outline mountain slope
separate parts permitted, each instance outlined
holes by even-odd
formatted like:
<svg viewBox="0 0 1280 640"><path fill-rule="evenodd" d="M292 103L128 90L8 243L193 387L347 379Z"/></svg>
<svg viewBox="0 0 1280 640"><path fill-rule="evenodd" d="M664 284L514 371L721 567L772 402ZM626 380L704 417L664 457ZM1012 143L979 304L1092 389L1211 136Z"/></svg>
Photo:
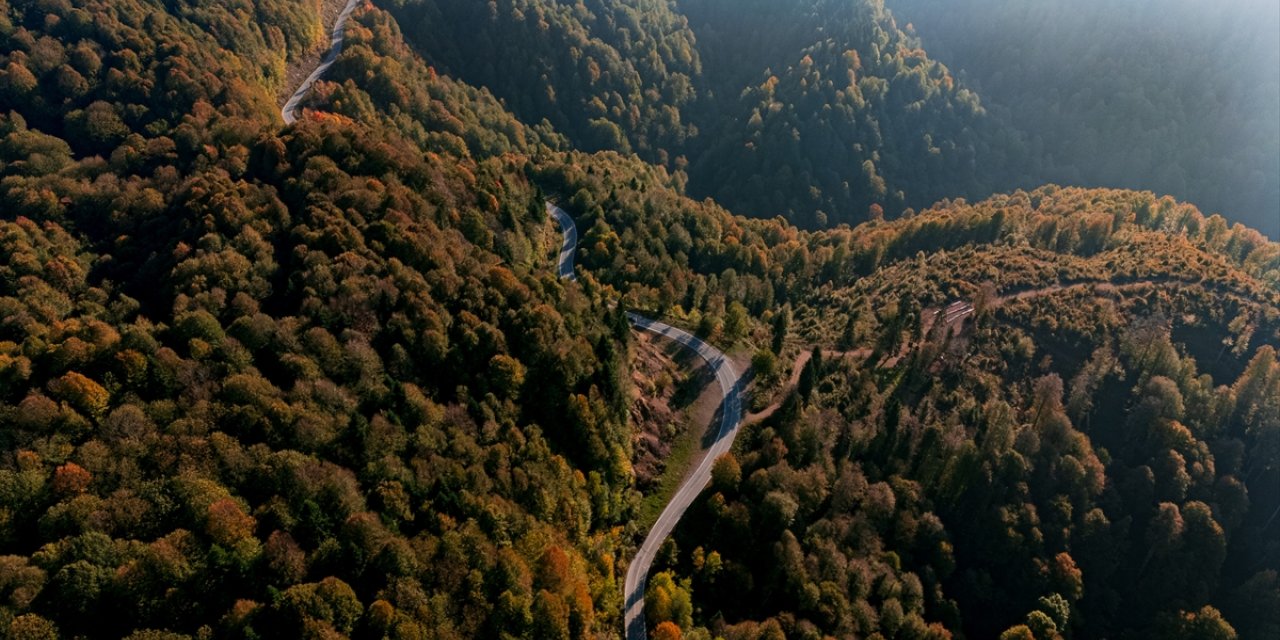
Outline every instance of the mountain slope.
<svg viewBox="0 0 1280 640"><path fill-rule="evenodd" d="M1139 194L1050 187L979 202L944 204L897 223L854 229L846 239L881 256L863 277L796 302L795 340L816 349L774 415L746 428L709 496L680 525L658 589L690 599L695 615L680 626L705 626L722 638L808 635L921 637L1157 637L1268 637L1280 620L1257 605L1277 598L1275 552L1280 479L1276 349L1280 342L1275 244L1262 243L1269 266L1247 275L1226 248L1254 236L1171 235L1164 229L1211 228L1189 207ZM955 300L973 303L973 319L942 323L933 314ZM1105 230L1094 240L1076 243L1077 230L1098 224ZM651 609L650 623L680 618L669 609Z"/></svg>
<svg viewBox="0 0 1280 640"><path fill-rule="evenodd" d="M76 45L72 60L107 59L87 93L68 95L52 81L2 119L3 258L0 262L0 410L6 453L0 474L6 603L0 613L6 636L56 628L68 636L121 637L148 629L226 636L433 634L437 637L525 636L534 628L573 629L579 635L617 626L621 598L611 584L615 525L628 520L624 387L619 372L626 350L598 299L556 285L540 246L546 235L538 189L524 177L524 159L474 161L462 150L429 154L388 126L319 115L281 132L268 86L238 61L256 50L224 51L205 32L223 29L220 13L194 23L149 2L101 6L91 38L75 40L65 31L78 15L69 6L5 4L4 63L11 79L40 66L66 40ZM64 123L37 99L63 105ZM97 135L77 139L81 118Z"/></svg>
<svg viewBox="0 0 1280 640"><path fill-rule="evenodd" d="M878 2L831 2L747 3L712 0L685 0L678 5L687 12L707 61L704 69L718 99L707 105L697 149L690 151L690 192L713 197L736 212L758 216L782 215L803 227L821 227L898 214L907 207L922 207L942 197L986 195L995 175L1010 185L1004 137L984 111L977 96L954 80L948 68L930 57Z"/></svg>
<svg viewBox="0 0 1280 640"><path fill-rule="evenodd" d="M390 6L430 64L473 85L487 87L525 121L533 124L545 119L572 139L575 147L588 151L608 149L637 153L665 164L672 161L695 130L686 120L686 107L696 96L695 81L701 69L692 34L667 0L618 1L592 0L572 4L541 0L505 0L486 3L438 2L434 0L398 0Z"/></svg>
<svg viewBox="0 0 1280 640"><path fill-rule="evenodd" d="M487 87L526 122L548 121L579 149L632 152L688 177L689 193L712 197L736 211L762 217L779 215L808 228L872 218L871 206L894 216L907 206L921 207L945 195L986 195L993 178L1007 165L1005 138L985 115L976 96L956 83L944 66L929 58L914 39L901 31L879 1L842 3L813 0L748 4L702 0L639 3L595 2L573 5L543 0L481 4L404 0L392 9L427 60L468 83Z"/></svg>

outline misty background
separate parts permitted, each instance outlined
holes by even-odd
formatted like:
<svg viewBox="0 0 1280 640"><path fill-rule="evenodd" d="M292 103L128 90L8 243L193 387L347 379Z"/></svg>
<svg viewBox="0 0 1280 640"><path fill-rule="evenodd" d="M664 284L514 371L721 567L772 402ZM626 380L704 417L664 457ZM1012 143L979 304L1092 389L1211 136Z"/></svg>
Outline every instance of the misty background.
<svg viewBox="0 0 1280 640"><path fill-rule="evenodd" d="M886 0L901 28L920 37L930 54L945 63L981 97L985 108L1023 132L1044 182L1144 189L1186 200L1204 210L1256 228L1274 239L1280 238L1280 4L1272 0L1199 1L1180 0Z"/></svg>

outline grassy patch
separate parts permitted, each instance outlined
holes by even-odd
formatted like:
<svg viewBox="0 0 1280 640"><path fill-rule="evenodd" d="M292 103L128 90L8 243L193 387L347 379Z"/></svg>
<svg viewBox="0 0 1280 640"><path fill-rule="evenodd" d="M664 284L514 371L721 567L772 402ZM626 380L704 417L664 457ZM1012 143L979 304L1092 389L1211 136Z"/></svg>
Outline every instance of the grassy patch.
<svg viewBox="0 0 1280 640"><path fill-rule="evenodd" d="M665 467L658 479L656 490L644 497L641 503L639 521L643 531L647 531L656 521L667 504L675 494L688 471L691 461L699 451L700 429L693 428L686 417L684 423L672 444L671 450L665 461Z"/></svg>

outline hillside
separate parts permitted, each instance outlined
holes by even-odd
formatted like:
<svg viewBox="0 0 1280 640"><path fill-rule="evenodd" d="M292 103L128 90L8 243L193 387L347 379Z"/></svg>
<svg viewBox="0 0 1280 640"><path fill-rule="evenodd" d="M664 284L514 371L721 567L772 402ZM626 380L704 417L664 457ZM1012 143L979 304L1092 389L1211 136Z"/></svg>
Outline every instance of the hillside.
<svg viewBox="0 0 1280 640"><path fill-rule="evenodd" d="M1280 246L1253 230L1152 192L1046 186L969 203L957 197L898 216L888 207L982 187L979 138L943 135L985 121L981 106L874 1L856 2L813 37L830 6L817 0L805 26L754 52L787 97L758 140L772 154L801 123L825 138L871 136L840 163L873 162L885 199L859 186L835 195L801 173L763 218L735 215L695 184L754 185L803 166L752 162L712 180L679 159L709 105L729 105L728 137L767 99L765 68L724 72L732 35L712 35L707 25L764 30L764 24L729 23L724 3L499 1L481 5L410 0L361 5L346 26L343 51L286 127L278 98L288 65L315 53L324 3L0 0L0 474L0 636L19 638L615 638L623 636L624 582L646 535L638 521L670 442L646 443L672 430L633 423L647 347L637 346L626 312L640 312L696 334L711 354L753 355L749 404L778 408L743 433L655 559L643 612L655 638L986 637L1273 637L1276 632L1280 464ZM577 223L576 280L558 277L559 227L546 213L551 198ZM586 53L597 63L603 115L572 89L593 74L557 56ZM929 311L961 300L975 307L970 321L933 324ZM937 126L940 160L922 160L919 139ZM857 61L856 91L825 83ZM520 33L529 55L504 54L507 33ZM817 347L792 387L787 365ZM832 222L873 220L819 231L818 209ZM536 64L566 76L520 76ZM826 115L843 98L852 110Z"/></svg>
<svg viewBox="0 0 1280 640"><path fill-rule="evenodd" d="M1013 7L1003 0L967 0L961 4L919 0L788 0L782 2L701 0L631 3L603 0L574 4L543 0L462 3L398 0L390 6L418 51L439 70L491 91L527 124L545 121L566 135L575 149L632 152L688 178L684 188L695 197L711 197L736 213L760 217L781 216L805 228L822 228L920 209L944 197L974 198L1048 182L1143 189L1168 193L1271 234L1280 234L1280 130L1273 115L1280 104L1276 7L1251 0L1229 11L1200 3L1052 3Z"/></svg>
<svg viewBox="0 0 1280 640"><path fill-rule="evenodd" d="M209 35L240 23L227 13L190 16L148 2L92 5L94 23L68 5L3 4L5 91L24 87L23 101L1 119L0 397L5 455L0 472L4 602L0 615L8 637L120 637L150 629L205 637L430 634L436 637L525 636L533 625L571 625L579 632L616 627L620 597L610 585L620 537L613 529L629 520L624 334L617 336L599 294L557 285L541 248L546 226L538 189L525 176L527 158L478 160L440 146L444 130L419 146L387 126L314 114L296 127L281 131L271 87L248 61L263 56L250 37L222 45ZM485 107L476 92L444 85L461 117ZM358 39L387 38L385 13L363 11ZM289 18L261 4L268 33ZM53 81L83 71L84 86ZM366 64L357 46L346 65Z"/></svg>
<svg viewBox="0 0 1280 640"><path fill-rule="evenodd" d="M735 212L761 217L779 215L808 228L860 221L927 205L942 197L990 194L994 176L1009 174L1008 140L985 114L976 95L955 81L945 66L929 58L916 39L902 32L878 0L762 2L741 3L706 0L629 3L601 0L572 5L548 0L508 0L487 4L399 0L391 8L415 46L433 66L468 83L486 87L526 123L549 122L579 149L633 152L674 172L692 195L712 197Z"/></svg>
<svg viewBox="0 0 1280 640"><path fill-rule="evenodd" d="M907 207L924 207L940 198L988 195L995 175L1007 186L1022 186L1006 157L1005 139L976 96L900 28L880 2L809 0L746 3L726 0L684 0L677 5L687 13L705 59L705 73L713 98L705 101L701 134L689 151L690 194L712 197L736 213L764 217L780 215L805 228L817 228L899 214Z"/></svg>
<svg viewBox="0 0 1280 640"><path fill-rule="evenodd" d="M978 202L941 204L909 220L854 229L844 238L854 266L871 247L905 247L908 251L873 249L876 260L854 281L837 280L797 302L790 342L817 349L770 418L746 427L733 456L722 460L707 500L679 527L650 599L690 600L691 610L651 608L650 625L670 620L727 638L838 636L1055 638L1060 637L1267 638L1280 627L1280 619L1266 610L1276 602L1275 530L1280 524L1280 466L1277 462L1280 319L1274 244L1262 244L1270 267L1231 259L1232 247L1261 239L1254 231L1222 235L1221 218L1206 223L1193 208L1143 194L1048 187ZM955 300L972 303L975 313L944 323L933 314ZM1188 236L1167 233L1171 229L1199 229Z"/></svg>

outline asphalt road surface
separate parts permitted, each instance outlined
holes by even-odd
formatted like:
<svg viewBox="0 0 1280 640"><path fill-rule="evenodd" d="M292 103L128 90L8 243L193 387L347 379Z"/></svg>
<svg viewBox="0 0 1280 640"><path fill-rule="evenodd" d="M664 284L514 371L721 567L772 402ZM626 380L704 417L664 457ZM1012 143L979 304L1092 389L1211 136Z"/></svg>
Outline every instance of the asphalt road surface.
<svg viewBox="0 0 1280 640"><path fill-rule="evenodd" d="M629 321L637 328L662 335L694 351L711 366L722 391L721 418L720 427L714 443L696 469L690 474L664 509L629 566L624 586L624 624L628 640L643 640L647 637L644 618L644 593L651 564L662 543L671 533L682 516L710 481L712 467L716 458L729 451L738 432L742 417L741 392L742 379L729 360L722 352L693 335L672 326L628 312Z"/></svg>
<svg viewBox="0 0 1280 640"><path fill-rule="evenodd" d="M644 616L644 593L650 568L657 552L683 515L710 481L712 467L716 458L729 450L741 424L742 411L741 398L742 379L728 358L719 350L688 332L628 311L628 319L634 327L661 335L695 352L713 369L722 394L720 427L714 442L696 469L689 475L657 519L629 566L624 585L624 627L627 640L643 640L647 638ZM561 225L563 241L558 263L560 277L574 279L573 259L578 237L576 227L571 217L557 206L547 203L547 210Z"/></svg>
<svg viewBox="0 0 1280 640"><path fill-rule="evenodd" d="M330 48L316 68L288 99L280 112L287 126L296 122L302 101L310 91L316 82L325 75L343 49L345 38L345 27L348 20L355 9L363 0L349 0L335 21L331 37L331 44Z"/></svg>
<svg viewBox="0 0 1280 640"><path fill-rule="evenodd" d="M559 277L571 280L576 280L576 275L574 271L574 256L578 240L576 225L571 217L559 207L547 201L546 207L548 211L558 222L562 230L563 240L558 262Z"/></svg>

